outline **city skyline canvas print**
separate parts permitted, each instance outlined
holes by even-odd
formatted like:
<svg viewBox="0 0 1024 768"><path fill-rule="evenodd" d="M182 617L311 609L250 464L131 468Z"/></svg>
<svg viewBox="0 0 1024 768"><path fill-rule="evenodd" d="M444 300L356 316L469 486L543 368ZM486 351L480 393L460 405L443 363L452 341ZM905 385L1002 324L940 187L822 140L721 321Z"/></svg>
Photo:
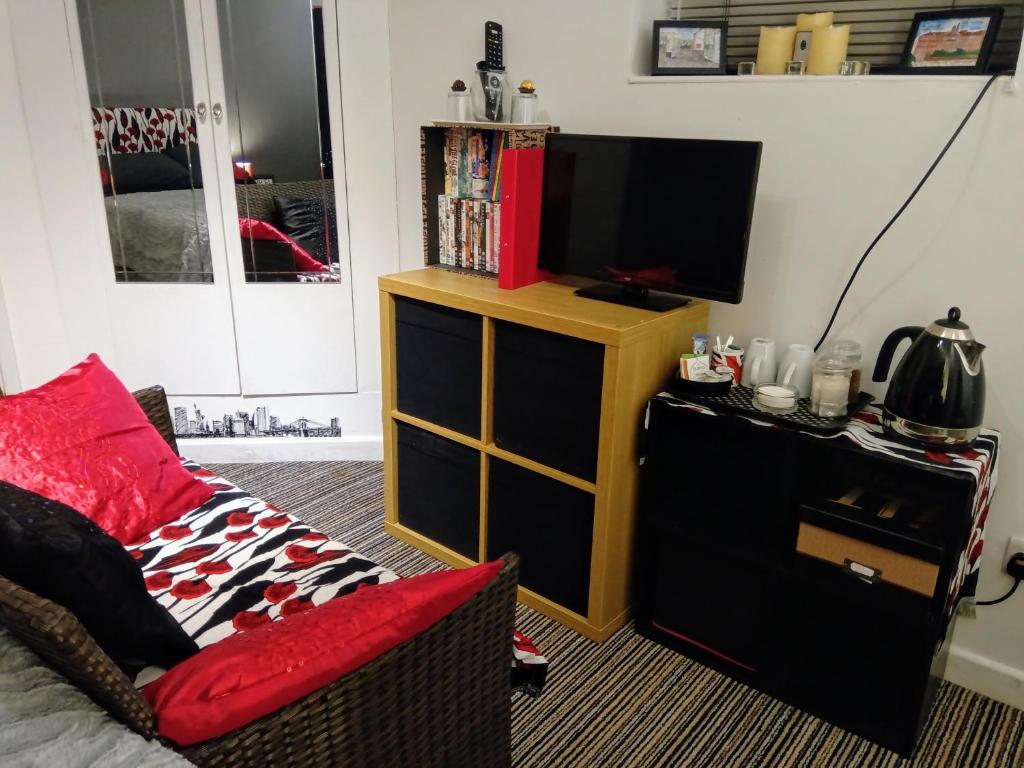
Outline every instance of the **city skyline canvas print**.
<svg viewBox="0 0 1024 768"><path fill-rule="evenodd" d="M188 405L173 405L171 414L176 438L293 437L297 438L316 437L342 437L340 418L336 416L316 419L301 415L288 414L283 402L276 408L263 404L216 414L205 411L195 403Z"/></svg>

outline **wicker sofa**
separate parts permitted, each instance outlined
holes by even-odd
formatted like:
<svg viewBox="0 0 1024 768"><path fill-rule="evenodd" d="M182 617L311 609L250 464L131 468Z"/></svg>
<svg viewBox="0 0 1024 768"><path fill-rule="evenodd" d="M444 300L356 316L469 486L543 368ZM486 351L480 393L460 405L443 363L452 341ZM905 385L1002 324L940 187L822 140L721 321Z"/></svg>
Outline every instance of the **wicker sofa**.
<svg viewBox="0 0 1024 768"><path fill-rule="evenodd" d="M182 748L168 741L163 742L198 766L501 766L510 764L511 685L509 672L519 560L506 554L499 576L474 597L426 630L350 674L301 699L220 738ZM146 700L69 611L0 576L0 623L120 721L146 738L157 738L155 714ZM177 448L164 390L156 386L134 394L152 423L177 454Z"/></svg>

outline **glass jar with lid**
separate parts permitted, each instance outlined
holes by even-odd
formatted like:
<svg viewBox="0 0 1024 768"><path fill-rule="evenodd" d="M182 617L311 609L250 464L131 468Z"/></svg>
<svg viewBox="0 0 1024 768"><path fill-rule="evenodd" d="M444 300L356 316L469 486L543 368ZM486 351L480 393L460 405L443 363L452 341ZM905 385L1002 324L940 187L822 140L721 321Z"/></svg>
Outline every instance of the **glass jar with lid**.
<svg viewBox="0 0 1024 768"><path fill-rule="evenodd" d="M849 361L852 369L848 397L848 402L851 406L857 401L860 393L862 373L862 346L858 341L843 339L833 343L829 350L829 354L841 357Z"/></svg>
<svg viewBox="0 0 1024 768"><path fill-rule="evenodd" d="M830 353L818 358L814 365L811 392L811 400L810 409L813 414L828 418L837 418L846 416L848 409L848 402L852 372L852 366L849 359Z"/></svg>

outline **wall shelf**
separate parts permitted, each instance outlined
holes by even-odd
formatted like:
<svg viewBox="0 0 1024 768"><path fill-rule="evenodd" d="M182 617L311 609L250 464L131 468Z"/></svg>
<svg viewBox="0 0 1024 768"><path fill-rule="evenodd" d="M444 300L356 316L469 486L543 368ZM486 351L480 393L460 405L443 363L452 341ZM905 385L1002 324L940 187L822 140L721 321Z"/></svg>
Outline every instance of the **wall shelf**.
<svg viewBox="0 0 1024 768"><path fill-rule="evenodd" d="M628 76L628 82L632 85L647 85L731 83L746 85L754 85L768 83L784 83L792 85L847 83L853 84L874 83L897 84L943 82L961 82L967 84L982 84L988 80L991 75L930 75L926 76L889 74L878 74L863 76L850 76L828 75L823 76L805 75L801 76L769 75L738 76L734 75L655 76L639 75Z"/></svg>

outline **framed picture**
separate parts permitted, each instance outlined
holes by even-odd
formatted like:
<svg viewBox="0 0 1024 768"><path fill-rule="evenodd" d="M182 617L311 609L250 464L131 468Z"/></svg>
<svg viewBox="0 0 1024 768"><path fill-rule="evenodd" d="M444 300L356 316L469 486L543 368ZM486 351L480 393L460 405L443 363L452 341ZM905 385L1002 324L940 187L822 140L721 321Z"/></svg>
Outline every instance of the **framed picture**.
<svg viewBox="0 0 1024 768"><path fill-rule="evenodd" d="M724 20L684 20L678 21L658 20L654 22L652 45L652 63L651 74L656 75L679 75L726 74L726 59L727 25Z"/></svg>
<svg viewBox="0 0 1024 768"><path fill-rule="evenodd" d="M985 71L1003 14L1003 7L976 7L920 12L915 15L901 59L899 71L904 74L979 74Z"/></svg>

